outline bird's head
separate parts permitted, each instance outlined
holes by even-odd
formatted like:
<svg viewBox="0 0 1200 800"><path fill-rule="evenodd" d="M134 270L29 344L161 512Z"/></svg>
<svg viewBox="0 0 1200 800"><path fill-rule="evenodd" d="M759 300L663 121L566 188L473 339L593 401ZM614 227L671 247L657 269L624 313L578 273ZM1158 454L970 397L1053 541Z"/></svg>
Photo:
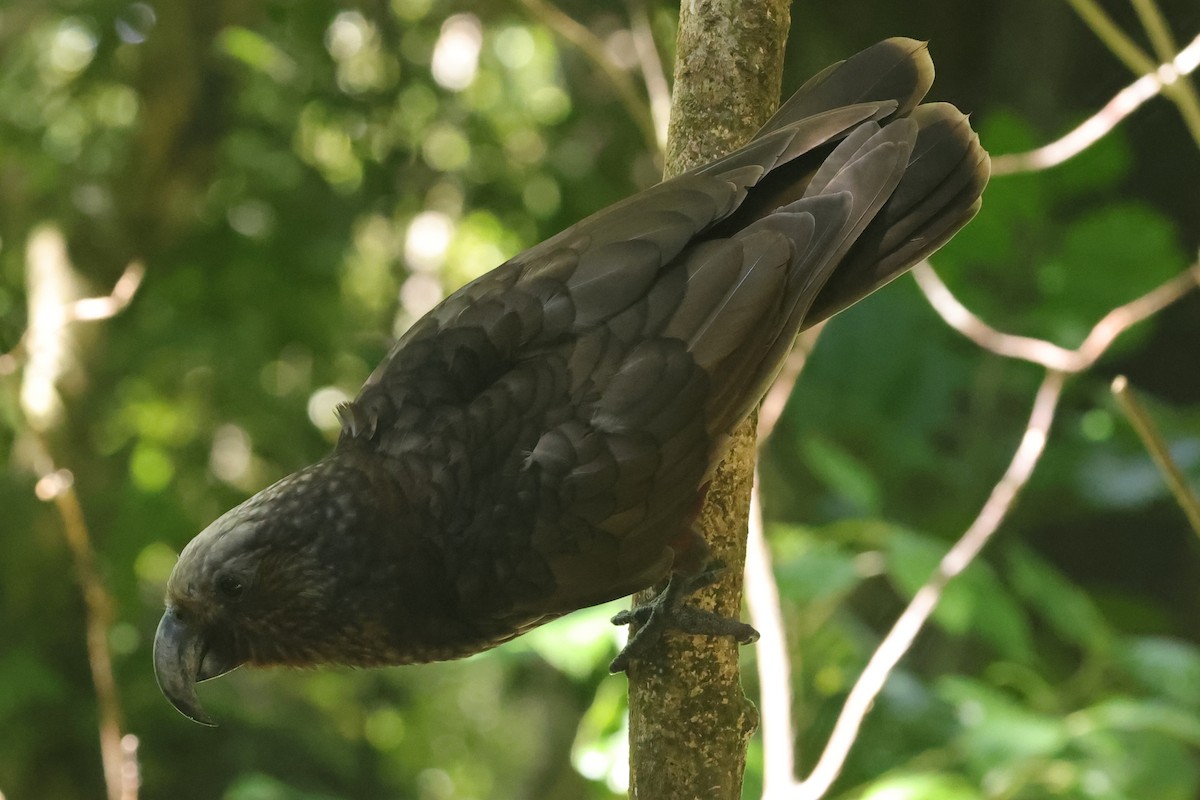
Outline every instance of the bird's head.
<svg viewBox="0 0 1200 800"><path fill-rule="evenodd" d="M339 660L339 638L345 636L347 578L354 584L353 566L340 559L338 572L328 550L351 537L360 513L352 499L357 493L338 480L342 472L324 461L281 480L218 518L185 547L168 581L165 612L158 627L154 644L155 673L163 694L183 714L202 724L213 724L199 705L194 683L220 676L243 664L301 666Z"/></svg>

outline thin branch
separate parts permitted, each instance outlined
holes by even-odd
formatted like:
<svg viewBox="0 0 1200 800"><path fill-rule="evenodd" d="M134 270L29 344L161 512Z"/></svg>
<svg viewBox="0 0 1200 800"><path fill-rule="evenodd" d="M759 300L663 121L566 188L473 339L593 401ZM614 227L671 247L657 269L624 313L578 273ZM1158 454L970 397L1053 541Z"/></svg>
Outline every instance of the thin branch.
<svg viewBox="0 0 1200 800"><path fill-rule="evenodd" d="M1154 63L1154 59L1137 45L1100 7L1094 0L1066 0L1092 32L1104 43L1107 48L1135 74L1161 73L1161 68ZM1172 71L1163 75L1163 92L1176 105L1194 141L1200 146L1200 101L1193 87L1185 80L1178 80L1179 74Z"/></svg>
<svg viewBox="0 0 1200 800"><path fill-rule="evenodd" d="M1025 432L1009 466L970 527L948 551L933 574L917 592L878 647L849 694L825 748L808 778L798 783L794 778L788 653L784 646L777 587L770 569L769 553L761 535L761 517L752 525L746 583L757 595L747 598L753 620L768 649L759 649L764 738L764 797L815 800L824 796L840 773L870 709L896 665L903 658L938 605L947 584L970 565L1007 517L1045 450L1050 428L1068 376L1091 368L1121 333L1165 308L1200 285L1200 262L1140 298L1110 311L1094 326L1078 349L1071 350L1044 340L1010 334L990 327L958 301L926 261L912 271L930 303L950 326L989 352L1042 365L1047 371L1036 396ZM1068 0L1109 46L1148 74L1115 96L1101 111L1062 139L1029 153L993 158L993 175L1043 169L1065 161L1094 143L1145 101L1167 90L1192 128L1187 95L1196 98L1189 84L1176 91L1170 88L1200 65L1200 35L1169 63L1157 68L1091 0ZM771 390L779 395L765 410L764 436L770 434L806 354L801 354L791 372ZM1146 7L1139 11L1148 27L1158 24L1149 18L1158 10ZM1161 30L1151 34L1160 49L1170 36ZM1182 501L1191 521L1195 505Z"/></svg>
<svg viewBox="0 0 1200 800"><path fill-rule="evenodd" d="M1130 0L1150 41L1156 57L1163 62L1169 61L1178 48L1173 35L1157 3L1153 0Z"/></svg>
<svg viewBox="0 0 1200 800"><path fill-rule="evenodd" d="M659 147L659 152L665 152L670 112L671 96L670 89L658 48L655 42L645 0L629 0L631 32L649 100L649 106Z"/></svg>
<svg viewBox="0 0 1200 800"><path fill-rule="evenodd" d="M1200 35L1168 62L1156 67L1152 64L1142 77L1120 91L1096 113L1060 139L1028 152L995 156L992 160L992 174L996 176L1036 171L1055 166L1079 154L1111 131L1122 121L1145 102L1163 92L1166 87L1176 82L1182 82L1200 65Z"/></svg>
<svg viewBox="0 0 1200 800"><path fill-rule="evenodd" d="M77 300L64 306L55 321L57 327L61 328L76 321L96 321L111 318L127 307L140 287L146 271L141 262L135 261L127 266L108 295ZM0 376L12 374L20 367L27 355L29 333L27 329L12 349L0 355Z"/></svg>
<svg viewBox="0 0 1200 800"><path fill-rule="evenodd" d="M1115 377L1111 386L1112 393L1165 479L1177 502L1184 512L1193 531L1200 537L1200 501L1190 488L1187 479L1173 457L1155 422L1139 400L1124 375Z"/></svg>
<svg viewBox="0 0 1200 800"><path fill-rule="evenodd" d="M86 641L89 664L98 705L100 744L107 796L111 800L136 800L138 792L137 737L122 735L121 708L118 689L114 677L108 635L115 616L114 603L97 567L95 553L71 472L64 469L52 469L41 476L35 487L35 493L40 500L54 503L60 517L81 589L86 611ZM45 460L49 458L43 443L42 448Z"/></svg>
<svg viewBox="0 0 1200 800"><path fill-rule="evenodd" d="M776 425L781 417L802 370L816 343L817 339L825 324L824 322L801 332L778 375L761 402L757 433L760 446L773 432Z"/></svg>
<svg viewBox="0 0 1200 800"><path fill-rule="evenodd" d="M109 633L115 617L115 602L96 563L96 555L70 470L57 468L45 439L43 428L57 420L52 414L36 424L37 406L23 402L32 448L32 464L39 477L34 492L41 501L53 503L59 515L84 603L86 651L97 701L100 750L108 800L136 800L139 786L136 736L122 734L122 711L109 648ZM43 367L39 373L38 360L48 353L63 353L69 348L69 328L72 323L111 318L126 308L140 287L145 271L140 262L130 263L107 296L69 300L69 287L73 277L63 236L54 226L45 226L29 238L26 261L30 288L29 323L16 348L0 356L0 374L10 373L25 365L24 381L28 384L33 373L52 390L62 374L60 366Z"/></svg>
<svg viewBox="0 0 1200 800"><path fill-rule="evenodd" d="M584 26L568 15L544 0L518 0L522 5L540 22L570 44L578 48L608 79L622 104L640 130L649 148L655 152L661 152L654 121L644 98L640 95L632 78L606 55L603 42Z"/></svg>
<svg viewBox="0 0 1200 800"><path fill-rule="evenodd" d="M761 635L755 649L760 691L760 722L763 746L763 797L774 797L788 790L794 783L794 739L790 665L779 591L774 575L770 552L765 537L757 472L752 490L745 572L745 600L751 622Z"/></svg>
<svg viewBox="0 0 1200 800"><path fill-rule="evenodd" d="M1134 42L1094 0L1066 0L1083 22L1107 48L1116 57L1135 73L1146 73L1155 70L1152 58Z"/></svg>
<svg viewBox="0 0 1200 800"><path fill-rule="evenodd" d="M782 781L783 768L769 763L764 766L765 796L795 800L815 800L824 797L840 773L866 717L892 671L910 648L937 606L948 583L968 567L1001 526L1043 454L1066 378L1093 365L1120 333L1166 307L1200 285L1200 263L1139 298L1107 313L1092 329L1081 346L1073 351L1042 340L1008 334L990 327L963 306L925 262L913 270L930 303L950 326L990 352L1042 365L1048 370L1036 395L1025 432L1009 466L969 528L948 551L933 574L917 592L873 654L849 694L828 741L808 779ZM764 755L792 767L790 720L769 719L778 708L790 709L790 688L781 687L779 675L789 674L787 649L775 647L759 654L763 699ZM757 562L747 584L761 594L751 607L754 623L766 640L770 636L781 637L782 625L755 609L769 601L776 583ZM764 545L751 537L751 551L755 560L769 558ZM789 752L782 753L784 735L788 737ZM768 743L766 731L773 726L772 740Z"/></svg>
<svg viewBox="0 0 1200 800"><path fill-rule="evenodd" d="M1200 287L1200 262L1196 262L1187 269L1144 295L1109 312L1095 325L1078 350L1081 358L1080 370L1088 368L1098 360L1116 338L1129 328L1149 318L1194 290Z"/></svg>
<svg viewBox="0 0 1200 800"><path fill-rule="evenodd" d="M756 469L752 488L744 579L745 602L750 621L760 634L755 651L760 690L760 722L763 746L763 797L767 798L785 795L795 783L794 731L792 717L791 666L778 584L775 579L770 551L766 541L758 473ZM760 405L757 435L760 450L773 433L799 377L825 326L824 321L800 333L782 368Z"/></svg>
<svg viewBox="0 0 1200 800"><path fill-rule="evenodd" d="M68 307L64 322L105 320L114 317L127 307L140 287L145 275L144 265L139 261L134 261L127 266L107 296L79 299Z"/></svg>
<svg viewBox="0 0 1200 800"><path fill-rule="evenodd" d="M1077 357L1073 351L1044 340L1005 333L993 328L964 306L953 294L926 260L912 269L912 275L929 303L948 325L979 346L1001 356L1033 362L1047 368L1068 371L1073 367Z"/></svg>
<svg viewBox="0 0 1200 800"><path fill-rule="evenodd" d="M1066 375L1057 371L1049 371L1036 395L1028 424L1013 459L971 526L946 554L932 576L918 591L874 653L849 694L824 751L809 777L796 787L792 797L798 800L812 800L823 797L841 770L867 714L893 669L909 649L938 604L946 585L969 565L996 532L1030 477L1044 450Z"/></svg>
<svg viewBox="0 0 1200 800"><path fill-rule="evenodd" d="M1162 62L1169 63L1178 49L1174 36L1156 0L1130 0L1150 41L1156 57ZM1179 71L1180 78L1171 97L1179 109L1197 145L1200 146L1200 99L1193 83L1186 77L1190 71Z"/></svg>
<svg viewBox="0 0 1200 800"><path fill-rule="evenodd" d="M999 355L1038 364L1048 369L1076 374L1091 367L1118 336L1130 327L1148 318L1200 286L1200 262L1142 296L1109 312L1095 325L1079 348L1070 350L1044 340L1001 332L989 326L957 300L926 260L912 270L914 277L929 303L948 325L981 347Z"/></svg>

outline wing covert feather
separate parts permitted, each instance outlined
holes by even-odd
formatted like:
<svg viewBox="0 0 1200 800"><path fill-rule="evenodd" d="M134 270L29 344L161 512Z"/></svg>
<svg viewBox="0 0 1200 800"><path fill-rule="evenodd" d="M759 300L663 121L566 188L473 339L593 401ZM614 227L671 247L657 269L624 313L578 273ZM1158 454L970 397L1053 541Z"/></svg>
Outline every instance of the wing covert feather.
<svg viewBox="0 0 1200 800"><path fill-rule="evenodd" d="M672 567L672 543L687 526L730 432L751 411L774 378L799 330L871 292L949 238L975 212L987 175L987 157L962 114L946 104L919 105L933 78L933 67L923 42L892 38L828 69L807 82L742 149L597 212L455 292L401 337L352 403L343 408L342 445L364 446L405 465L397 474L412 475L418 462L454 489L438 502L450 509L423 535L443 545L470 575L455 588L465 608L487 609L521 630L574 608L628 594L662 577Z"/></svg>

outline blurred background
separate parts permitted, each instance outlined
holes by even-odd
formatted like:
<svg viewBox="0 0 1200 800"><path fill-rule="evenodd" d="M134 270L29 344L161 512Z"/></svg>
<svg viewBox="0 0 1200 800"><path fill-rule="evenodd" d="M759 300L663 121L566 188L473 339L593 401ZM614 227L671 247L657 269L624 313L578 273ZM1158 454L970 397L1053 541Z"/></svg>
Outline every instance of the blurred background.
<svg viewBox="0 0 1200 800"><path fill-rule="evenodd" d="M181 546L223 510L327 451L337 435L332 408L353 395L394 336L455 287L600 207L655 182L660 172L638 44L653 39L669 77L678 7L666 2L380 0L376 2L7 0L0 7L0 796L8 800L104 797L98 705L88 647L111 656L116 741L140 771L141 797L245 800L352 798L613 798L625 796L625 679L605 673L619 643L605 608L581 612L489 653L460 662L389 670L236 673L199 692L221 727L205 729L178 716L156 690L150 652L166 577ZM954 589L882 695L832 796L850 798L1197 798L1200 786L1200 543L1107 390L1114 374L1128 374L1194 486L1200 479L1200 294L1195 293L1123 337L1092 371L1071 381L1044 460L997 541ZM853 680L907 598L974 516L1015 450L1042 370L986 353L948 330L907 277L840 316L826 328L763 458L764 500L792 650L799 763L811 765ZM1076 347L1097 318L1184 269L1200 244L1200 150L1174 105L1156 98L1084 155L1046 172L993 179L980 217L933 261L962 300L994 326ZM784 94L822 67L891 34L928 39L940 74L931 95L968 109L993 154L1023 151L1059 137L1136 77L1105 49L1066 0L979 0L971 3L867 1L795 4ZM1162 11L1183 44L1200 30L1195 0L1163 0ZM110 294L112 302L75 305L77 316L101 316L130 300L112 319L62 325L62 309L73 300ZM560 10L591 32L592 53L558 36ZM1105 0L1117 22L1145 43L1132 4ZM760 793L761 751L752 744L745 796Z"/></svg>

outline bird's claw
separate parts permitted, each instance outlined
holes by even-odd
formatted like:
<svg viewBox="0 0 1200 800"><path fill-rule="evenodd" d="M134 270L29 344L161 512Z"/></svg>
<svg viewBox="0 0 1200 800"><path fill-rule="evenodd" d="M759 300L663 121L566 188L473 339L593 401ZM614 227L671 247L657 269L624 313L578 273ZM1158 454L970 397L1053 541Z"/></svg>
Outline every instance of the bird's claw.
<svg viewBox="0 0 1200 800"><path fill-rule="evenodd" d="M610 664L610 673L625 671L632 660L643 657L661 638L664 631L673 629L684 633L714 636L730 636L740 644L748 644L758 640L759 634L753 627L734 618L684 605L683 601L695 591L716 581L724 571L724 566L718 563L703 572L693 575L674 574L663 592L649 602L618 613L611 620L616 626L636 623L640 626L630 637L626 645Z"/></svg>

